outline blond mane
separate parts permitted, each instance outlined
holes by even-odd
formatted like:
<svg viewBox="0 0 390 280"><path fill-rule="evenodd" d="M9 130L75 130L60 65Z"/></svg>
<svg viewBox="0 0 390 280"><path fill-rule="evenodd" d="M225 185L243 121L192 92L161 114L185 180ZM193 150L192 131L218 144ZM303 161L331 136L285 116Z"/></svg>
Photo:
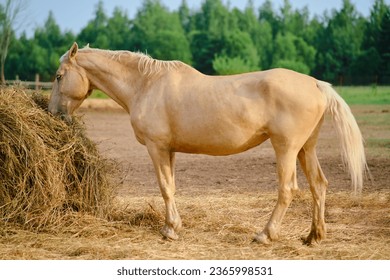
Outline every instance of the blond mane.
<svg viewBox="0 0 390 280"><path fill-rule="evenodd" d="M155 59L148 55L141 52L133 52L125 50L114 51L112 50L106 50L94 48L90 48L88 45L83 48L79 51L84 52L98 53L103 54L116 61L130 65L133 65L134 60L138 60L138 68L139 72L146 76L150 76L155 75L159 73L164 70L168 71L175 70L181 66L185 64L183 62L175 60L173 61L167 61ZM62 61L67 54L66 52L61 58L60 61Z"/></svg>
<svg viewBox="0 0 390 280"><path fill-rule="evenodd" d="M138 64L138 68L141 73L148 76L160 73L163 70L171 71L172 70L176 70L179 66L184 65L181 61L166 61L155 59L146 54L140 53L133 53L133 55L137 56L139 59Z"/></svg>

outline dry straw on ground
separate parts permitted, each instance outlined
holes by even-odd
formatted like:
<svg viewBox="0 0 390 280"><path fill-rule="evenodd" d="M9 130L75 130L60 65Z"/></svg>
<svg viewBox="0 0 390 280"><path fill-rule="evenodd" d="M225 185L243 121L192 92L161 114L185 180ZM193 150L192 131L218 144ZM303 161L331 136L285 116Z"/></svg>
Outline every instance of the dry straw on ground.
<svg viewBox="0 0 390 280"><path fill-rule="evenodd" d="M18 88L0 88L0 221L5 222L18 223L29 229L37 230L51 226L57 226L64 222L64 218L75 212L86 212L102 218L107 215L112 196L106 174L106 164L99 155L94 143L85 136L84 126L79 120L75 119L69 124L47 112L48 100L45 96Z"/></svg>

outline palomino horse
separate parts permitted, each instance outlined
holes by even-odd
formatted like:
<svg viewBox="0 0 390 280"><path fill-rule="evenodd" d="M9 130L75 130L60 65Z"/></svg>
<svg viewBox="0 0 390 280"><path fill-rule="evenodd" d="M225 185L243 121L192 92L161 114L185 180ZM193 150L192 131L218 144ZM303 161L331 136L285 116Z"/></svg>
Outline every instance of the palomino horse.
<svg viewBox="0 0 390 280"><path fill-rule="evenodd" d="M162 235L175 240L182 224L175 202L175 152L202 154L218 156L236 154L252 148L270 139L276 155L279 184L278 200L270 219L263 231L255 236L255 241L268 243L278 238L282 220L297 188L296 163L297 157L308 180L314 203L311 230L306 240L307 245L314 241L318 242L325 237L325 194L328 183L322 171L316 155L316 143L325 112L329 111L333 118L335 127L340 140L343 159L350 173L355 191L361 190L366 163L361 133L348 106L329 84L289 70L279 69L228 76L208 76L179 61L159 61L143 54L126 51L111 51L88 48L79 49L76 43L63 55L56 76L49 105L49 111L54 114L59 113L69 117L89 95L94 88L104 92L125 109L130 115L131 123L137 140L146 147L153 162L160 188L166 207L166 215L165 224L161 230Z"/></svg>

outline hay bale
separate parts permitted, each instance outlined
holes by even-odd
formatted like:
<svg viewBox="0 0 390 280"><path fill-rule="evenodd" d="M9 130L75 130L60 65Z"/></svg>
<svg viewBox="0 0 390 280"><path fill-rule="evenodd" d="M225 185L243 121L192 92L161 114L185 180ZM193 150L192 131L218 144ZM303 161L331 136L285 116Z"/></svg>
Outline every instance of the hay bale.
<svg viewBox="0 0 390 280"><path fill-rule="evenodd" d="M14 222L24 225L29 228L40 229L58 223L64 215L71 211L86 212L103 218L108 214L113 196L108 179L106 162L101 158L94 143L86 137L85 128L80 120L74 119L71 123L67 123L47 112L48 98L40 94L28 92L19 88L0 88L0 220L8 222Z"/></svg>

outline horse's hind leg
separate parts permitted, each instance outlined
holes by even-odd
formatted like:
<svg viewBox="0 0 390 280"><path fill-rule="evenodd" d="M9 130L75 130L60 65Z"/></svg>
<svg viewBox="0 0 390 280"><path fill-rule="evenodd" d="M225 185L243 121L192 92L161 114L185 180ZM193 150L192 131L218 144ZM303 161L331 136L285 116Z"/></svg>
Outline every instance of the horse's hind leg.
<svg viewBox="0 0 390 280"><path fill-rule="evenodd" d="M293 198L294 193L298 188L296 174L297 149L290 147L290 148L282 142L279 144L271 139L276 153L279 182L279 187L278 200L270 219L262 232L255 236L254 241L267 244L274 240L278 239L282 220Z"/></svg>
<svg viewBox="0 0 390 280"><path fill-rule="evenodd" d="M312 241L319 242L324 239L326 234L325 223L325 196L328 183L323 173L318 160L315 149L319 131L322 122L320 122L316 129L300 151L298 157L304 172L308 180L313 198L313 213L311 230L308 236L304 241L304 244L310 245Z"/></svg>

